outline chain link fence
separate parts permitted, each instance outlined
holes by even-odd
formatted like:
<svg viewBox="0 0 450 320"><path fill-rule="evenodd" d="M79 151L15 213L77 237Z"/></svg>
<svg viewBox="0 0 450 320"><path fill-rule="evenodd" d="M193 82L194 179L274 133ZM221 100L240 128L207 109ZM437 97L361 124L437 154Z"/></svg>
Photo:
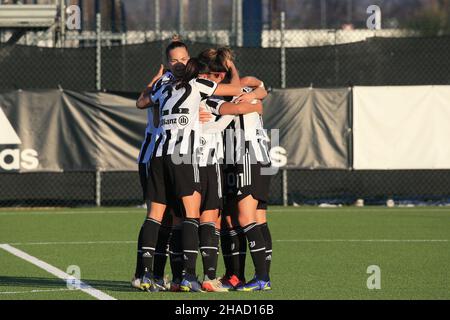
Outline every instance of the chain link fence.
<svg viewBox="0 0 450 320"><path fill-rule="evenodd" d="M252 75L264 80L267 86L276 88L315 87L337 87L357 85L445 85L450 83L450 60L447 55L450 50L450 36L433 37L381 38L375 37L353 43L295 48L270 48L232 47L235 53L237 65L242 75ZM51 88L61 87L65 89L87 91L101 90L112 91L140 92L151 79L159 64L164 61L164 51L169 41L154 41L140 44L102 46L100 51L94 47L72 48L47 48L17 45L13 46L0 45L0 88L4 90ZM206 48L219 46L214 43L202 43L186 41L193 56Z"/></svg>
<svg viewBox="0 0 450 320"><path fill-rule="evenodd" d="M137 93L143 89L164 60L165 49L173 33L181 33L193 57L203 49L224 45L231 46L235 53L237 65L242 75L253 75L263 80L268 87L277 88L318 87L337 87L359 85L450 85L450 33L447 27L436 30L398 27L381 30L353 29L286 29L283 14L273 19L275 27L264 25L258 34L242 33L242 20L232 7L227 9L231 12L229 21L220 20L221 11L214 10L214 23L208 23L207 17L200 22L184 21L183 26L154 19L150 25L134 21L126 28L120 25L112 26L107 13L89 14L89 18L83 17L83 31L69 31L63 35L53 32L29 31L15 44L6 44L13 32L2 29L0 36L0 91L23 89L62 88L79 91L103 91ZM358 198L370 203L383 203L387 200L448 203L450 199L450 170L381 171L323 170L282 170L271 179L270 204L283 204L354 203ZM142 194L137 172L128 172L0 173L0 206L63 206L104 205L109 206L142 205ZM245 46L247 36L258 41L256 46Z"/></svg>

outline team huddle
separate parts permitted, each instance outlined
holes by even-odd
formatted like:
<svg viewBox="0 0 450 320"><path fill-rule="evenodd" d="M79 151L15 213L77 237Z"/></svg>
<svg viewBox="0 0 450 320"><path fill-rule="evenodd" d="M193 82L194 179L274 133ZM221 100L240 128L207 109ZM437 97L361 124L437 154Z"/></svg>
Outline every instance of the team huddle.
<svg viewBox="0 0 450 320"><path fill-rule="evenodd" d="M190 58L187 46L178 39L174 39L166 49L167 70L161 69L141 95L136 104L139 109L147 109L147 128L138 161L141 183L148 210L146 219L141 227L138 239L136 270L131 286L144 291L226 292L231 290L246 291L271 290L269 274L272 254L272 241L266 218L270 179L269 139L262 123L262 101L267 95L263 82L254 77L241 78L234 64L231 50L224 48L203 50L196 58ZM247 252L247 243L255 270L254 278L247 282L245 278L245 264ZM226 268L225 276L218 277L219 243ZM196 269L197 256L199 252L203 263L203 281L198 281ZM170 282L163 277L168 256L173 277Z"/></svg>

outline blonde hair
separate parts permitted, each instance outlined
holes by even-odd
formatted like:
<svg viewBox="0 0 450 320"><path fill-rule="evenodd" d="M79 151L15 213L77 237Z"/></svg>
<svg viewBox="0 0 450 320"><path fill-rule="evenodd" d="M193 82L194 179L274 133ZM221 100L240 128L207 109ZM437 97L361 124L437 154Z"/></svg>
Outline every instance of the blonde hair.
<svg viewBox="0 0 450 320"><path fill-rule="evenodd" d="M172 34L171 41L172 42L181 42L182 40L181 36L178 34L174 34L173 36Z"/></svg>

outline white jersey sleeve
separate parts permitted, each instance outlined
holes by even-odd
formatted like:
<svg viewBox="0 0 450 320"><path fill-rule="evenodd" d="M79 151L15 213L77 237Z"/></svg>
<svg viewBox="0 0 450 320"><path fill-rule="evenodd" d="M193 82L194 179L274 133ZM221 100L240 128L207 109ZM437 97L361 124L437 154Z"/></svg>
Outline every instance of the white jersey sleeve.
<svg viewBox="0 0 450 320"><path fill-rule="evenodd" d="M220 117L220 118L213 122L209 122L202 125L202 133L209 134L213 134L223 132L229 125L234 119L235 115L225 115Z"/></svg>
<svg viewBox="0 0 450 320"><path fill-rule="evenodd" d="M160 98L162 93L162 89L164 88L164 84L162 80L163 79L160 79L153 85L152 90L150 94L150 98L153 103L158 103L159 99Z"/></svg>
<svg viewBox="0 0 450 320"><path fill-rule="evenodd" d="M212 96L216 90L218 85L214 82L207 79L199 78L197 78L190 81L191 86L196 89L200 93L202 100L204 100Z"/></svg>
<svg viewBox="0 0 450 320"><path fill-rule="evenodd" d="M220 115L220 108L222 104L226 102L225 100L216 98L210 98L206 100L206 104L209 110L215 115Z"/></svg>

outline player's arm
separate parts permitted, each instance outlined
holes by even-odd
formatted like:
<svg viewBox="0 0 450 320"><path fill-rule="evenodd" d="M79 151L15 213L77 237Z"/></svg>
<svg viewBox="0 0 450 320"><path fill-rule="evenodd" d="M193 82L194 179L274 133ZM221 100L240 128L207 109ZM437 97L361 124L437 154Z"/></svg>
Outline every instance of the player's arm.
<svg viewBox="0 0 450 320"><path fill-rule="evenodd" d="M227 66L231 73L231 77L230 84L220 84L218 85L216 91L215 89L214 95L221 96L238 96L242 93L241 89L239 73L235 65L232 60L227 60Z"/></svg>
<svg viewBox="0 0 450 320"><path fill-rule="evenodd" d="M221 105L219 111L221 115L237 115L251 113L256 112L260 114L264 113L263 112L263 106L261 101L258 100L254 102L256 103L250 103L246 102L236 103L226 102Z"/></svg>
<svg viewBox="0 0 450 320"><path fill-rule="evenodd" d="M152 99L151 101L150 95L153 86L161 77L163 75L164 67L162 64L158 72L153 78L150 83L149 83L136 102L136 107L140 109L145 109L151 107L153 104Z"/></svg>
<svg viewBox="0 0 450 320"><path fill-rule="evenodd" d="M241 88L238 84L238 86L231 84L219 84L216 89L214 93L214 95L221 96L238 96L242 93Z"/></svg>
<svg viewBox="0 0 450 320"><path fill-rule="evenodd" d="M225 115L216 121L206 123L202 125L202 133L211 134L218 133L224 131L233 120L234 119L234 115Z"/></svg>
<svg viewBox="0 0 450 320"><path fill-rule="evenodd" d="M262 100L266 98L268 94L264 86L264 83L260 80L254 77L243 77L245 78L241 78L241 82L240 83L242 87L247 87L254 88L254 90L249 93L244 93L239 96L236 100L236 102L250 102L256 99Z"/></svg>
<svg viewBox="0 0 450 320"><path fill-rule="evenodd" d="M248 87L252 88L263 87L264 85L262 81L255 77L251 76L248 76L240 78L240 85L243 87Z"/></svg>

